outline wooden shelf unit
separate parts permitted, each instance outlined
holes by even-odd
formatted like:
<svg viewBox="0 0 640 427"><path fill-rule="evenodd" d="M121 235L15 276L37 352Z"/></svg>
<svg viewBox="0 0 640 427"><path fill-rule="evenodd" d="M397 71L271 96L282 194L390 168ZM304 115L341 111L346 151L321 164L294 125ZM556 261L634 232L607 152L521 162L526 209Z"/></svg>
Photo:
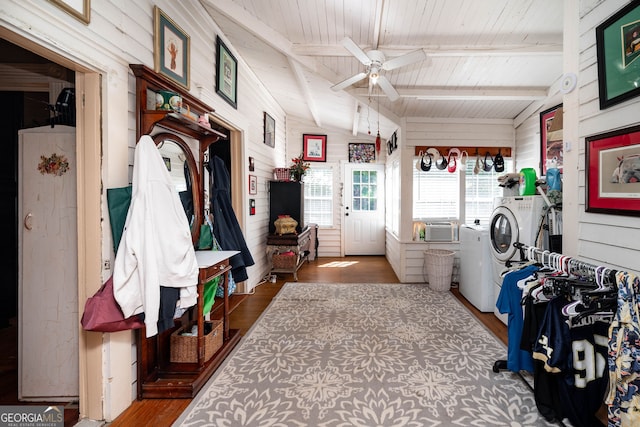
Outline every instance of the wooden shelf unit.
<svg viewBox="0 0 640 427"><path fill-rule="evenodd" d="M196 251L199 263L198 302L197 306L188 311L177 323L175 327L161 333L154 337L144 338L144 328L140 330L138 338L138 399L159 398L193 398L242 337L238 330L229 329L228 315L246 299L249 295L228 295L227 283L230 269L229 258L237 253L237 251ZM210 313L211 319L221 319L223 323L223 345L209 360L204 360L204 317L202 296L204 292L204 284L214 278L224 275L224 297L215 301ZM170 335L183 324L189 324L194 322L198 323L198 361L193 363L170 363Z"/></svg>
<svg viewBox="0 0 640 427"><path fill-rule="evenodd" d="M198 293L198 301L195 307L190 308L180 319L176 319L176 326L147 339L144 327L136 331L138 367L137 395L139 399L193 398L241 338L239 331L229 329L229 314L246 299L248 295L228 295L227 285L231 268L229 260L237 251L196 251L199 266ZM174 111L150 109L149 105L155 105L155 101L148 103L148 95L160 91L171 91L182 97L182 106L188 107L187 111L199 117L214 110L169 80L143 65L137 64L129 64L136 78L136 132L138 141L142 135L149 134L157 127L185 136L193 138L199 142L199 167L203 168L204 154L210 145L227 136L222 132L201 124L189 115ZM223 321L223 342L221 348L208 360L204 360L204 319L203 306L204 284L218 276L224 276L224 298L216 299L210 313L211 318ZM198 361L193 363L170 363L170 335L184 324L198 323ZM203 207L204 201L202 177L197 170L191 171L193 175L194 207L194 224L203 224ZM199 226L192 231L194 242L198 241Z"/></svg>
<svg viewBox="0 0 640 427"><path fill-rule="evenodd" d="M297 272L307 258L308 259L310 244L310 228L306 227L301 233L280 235L276 234L269 234L267 238L267 254L271 264L271 273L286 273L293 274L295 281L298 281ZM273 255L278 253L292 251L297 260L290 268L282 268L274 267L273 260Z"/></svg>

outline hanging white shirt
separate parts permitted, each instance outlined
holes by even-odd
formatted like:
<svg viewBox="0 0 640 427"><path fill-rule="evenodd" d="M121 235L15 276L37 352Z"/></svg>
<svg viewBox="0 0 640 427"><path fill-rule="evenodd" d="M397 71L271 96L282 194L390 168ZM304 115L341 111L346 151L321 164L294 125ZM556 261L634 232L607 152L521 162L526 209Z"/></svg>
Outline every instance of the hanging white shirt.
<svg viewBox="0 0 640 427"><path fill-rule="evenodd" d="M122 310L125 317L145 312L146 337L151 337L158 333L157 325L160 302L160 286L180 288L179 308L185 308L195 305L197 301L198 266L189 225L185 212L162 157L151 137L144 134L136 146L134 160L132 184L132 197L119 247L116 254L113 276L114 295Z"/></svg>

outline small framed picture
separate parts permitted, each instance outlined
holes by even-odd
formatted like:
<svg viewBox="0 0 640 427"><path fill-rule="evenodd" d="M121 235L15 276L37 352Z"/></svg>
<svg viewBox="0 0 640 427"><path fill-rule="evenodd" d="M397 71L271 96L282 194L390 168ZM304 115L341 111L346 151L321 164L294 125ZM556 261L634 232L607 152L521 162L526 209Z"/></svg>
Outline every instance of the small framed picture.
<svg viewBox="0 0 640 427"><path fill-rule="evenodd" d="M302 159L305 161L326 162L326 155L327 135L303 134L303 155Z"/></svg>
<svg viewBox="0 0 640 427"><path fill-rule="evenodd" d="M257 193L257 176L253 175L249 175L249 194L252 195L256 195Z"/></svg>
<svg viewBox="0 0 640 427"><path fill-rule="evenodd" d="M275 147L275 120L266 112L264 112L264 144L265 144L271 147Z"/></svg>
<svg viewBox="0 0 640 427"><path fill-rule="evenodd" d="M586 146L585 172L586 176L586 211L590 212L620 215L640 216L640 126L635 126L585 138Z"/></svg>
<svg viewBox="0 0 640 427"><path fill-rule="evenodd" d="M237 61L235 57L228 49L219 36L216 37L217 58L216 67L216 92L228 103L232 106L237 109Z"/></svg>
<svg viewBox="0 0 640 427"><path fill-rule="evenodd" d="M169 157L165 157L163 156L162 158L168 171L171 172L171 159Z"/></svg>
<svg viewBox="0 0 640 427"><path fill-rule="evenodd" d="M375 143L348 143L348 156L349 162L354 163L370 163L375 162Z"/></svg>
<svg viewBox="0 0 640 427"><path fill-rule="evenodd" d="M188 90L190 83L190 57L190 38L185 32L158 7L154 5L154 59L155 71L167 77Z"/></svg>

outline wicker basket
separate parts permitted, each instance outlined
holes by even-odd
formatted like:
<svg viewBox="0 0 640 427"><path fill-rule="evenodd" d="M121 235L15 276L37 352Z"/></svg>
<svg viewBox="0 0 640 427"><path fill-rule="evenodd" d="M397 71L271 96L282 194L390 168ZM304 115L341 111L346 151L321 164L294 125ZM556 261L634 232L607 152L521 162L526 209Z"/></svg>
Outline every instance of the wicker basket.
<svg viewBox="0 0 640 427"><path fill-rule="evenodd" d="M431 249L425 251L425 266L427 271L429 287L430 288L435 291L447 291L450 289L452 278L454 257L455 253L453 251L440 249Z"/></svg>
<svg viewBox="0 0 640 427"><path fill-rule="evenodd" d="M198 336L190 336L180 335L185 329L191 329L191 325L180 327L170 335L170 362L175 363L196 363L198 360L197 346ZM210 322L205 322L205 331L209 331L204 336L204 361L208 361L222 346L223 340L223 322L220 320L214 320Z"/></svg>
<svg viewBox="0 0 640 427"><path fill-rule="evenodd" d="M291 173L289 168L275 168L274 171L274 179L278 181L291 181Z"/></svg>
<svg viewBox="0 0 640 427"><path fill-rule="evenodd" d="M274 254L272 257L273 269L291 269L295 267L297 262L297 256L294 254Z"/></svg>

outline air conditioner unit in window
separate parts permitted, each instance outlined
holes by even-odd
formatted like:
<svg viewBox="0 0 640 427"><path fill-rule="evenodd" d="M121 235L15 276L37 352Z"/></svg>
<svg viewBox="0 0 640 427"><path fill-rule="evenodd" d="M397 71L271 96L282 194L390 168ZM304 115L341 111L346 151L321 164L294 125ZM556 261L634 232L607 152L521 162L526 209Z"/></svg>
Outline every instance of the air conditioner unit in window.
<svg viewBox="0 0 640 427"><path fill-rule="evenodd" d="M439 241L443 242L456 241L458 240L458 222L426 222L425 241Z"/></svg>

